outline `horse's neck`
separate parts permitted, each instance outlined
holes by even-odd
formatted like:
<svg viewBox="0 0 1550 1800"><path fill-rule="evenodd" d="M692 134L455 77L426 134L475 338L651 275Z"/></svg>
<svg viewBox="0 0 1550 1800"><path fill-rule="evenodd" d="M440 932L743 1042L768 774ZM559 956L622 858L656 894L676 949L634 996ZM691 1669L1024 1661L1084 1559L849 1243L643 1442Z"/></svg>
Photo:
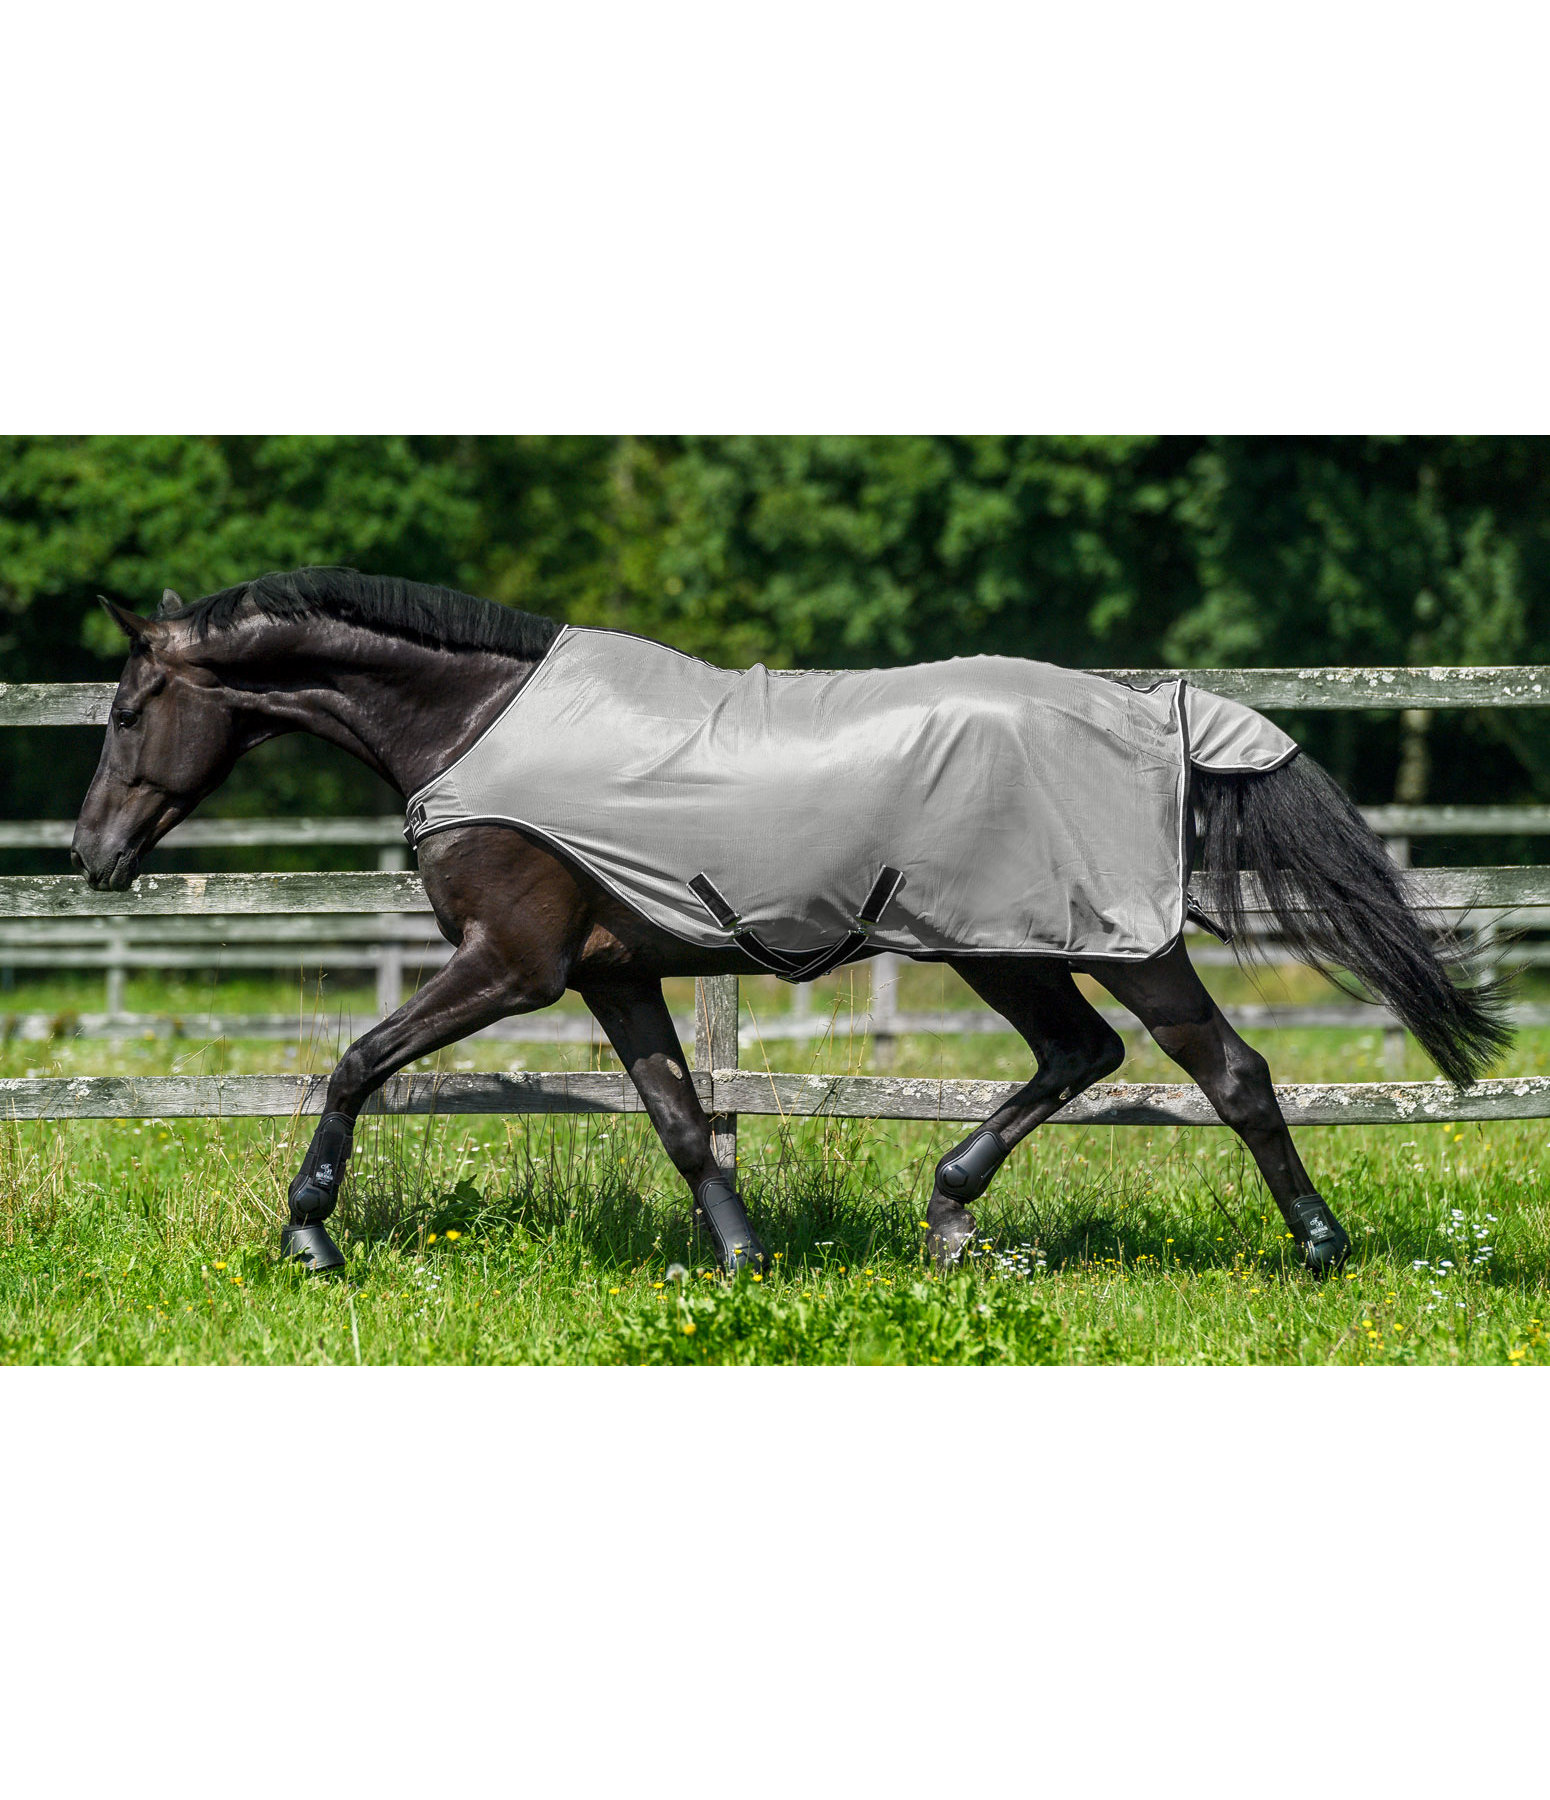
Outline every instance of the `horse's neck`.
<svg viewBox="0 0 1550 1800"><path fill-rule="evenodd" d="M500 652L433 648L324 620L317 631L293 642L286 655L267 664L267 681L239 680L247 706L261 714L276 731L306 730L351 752L408 797L475 743L520 688L535 664Z"/></svg>
<svg viewBox="0 0 1550 1800"><path fill-rule="evenodd" d="M349 739L337 738L376 769L407 799L476 742L510 702L531 671L534 664L496 653L464 650L454 653L424 651L417 669L396 668L385 678L375 673L341 681L340 690L348 709L344 719Z"/></svg>

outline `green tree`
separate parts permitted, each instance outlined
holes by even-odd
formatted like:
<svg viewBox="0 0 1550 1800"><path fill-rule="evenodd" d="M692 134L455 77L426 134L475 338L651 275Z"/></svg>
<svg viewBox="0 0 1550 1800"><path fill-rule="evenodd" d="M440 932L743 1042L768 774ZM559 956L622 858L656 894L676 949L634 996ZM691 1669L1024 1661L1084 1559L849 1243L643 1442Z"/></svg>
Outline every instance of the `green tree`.
<svg viewBox="0 0 1550 1800"><path fill-rule="evenodd" d="M1506 663L1550 660L1550 483L1537 440L1377 437L1333 439L1215 439L1192 460L1191 494L1182 514L1192 540L1199 598L1174 621L1161 644L1165 660L1192 665ZM1386 798L1385 782L1371 780L1372 766L1396 767L1401 798L1424 798L1428 762L1453 774L1472 768L1483 791L1500 795L1514 763L1550 792L1550 743L1538 713L1496 711L1431 720L1407 714L1408 740L1401 750L1394 717L1327 716L1303 726L1343 777L1369 799ZM1450 796L1468 798L1467 782Z"/></svg>
<svg viewBox="0 0 1550 1800"><path fill-rule="evenodd" d="M593 621L625 624L722 660L847 667L991 651L1075 662L1147 660L1158 652L1160 622L1194 598L1188 546L1176 516L1188 496L1189 444L1157 439L740 437L637 440L621 445L619 487L636 521L618 565L618 585L583 602Z"/></svg>

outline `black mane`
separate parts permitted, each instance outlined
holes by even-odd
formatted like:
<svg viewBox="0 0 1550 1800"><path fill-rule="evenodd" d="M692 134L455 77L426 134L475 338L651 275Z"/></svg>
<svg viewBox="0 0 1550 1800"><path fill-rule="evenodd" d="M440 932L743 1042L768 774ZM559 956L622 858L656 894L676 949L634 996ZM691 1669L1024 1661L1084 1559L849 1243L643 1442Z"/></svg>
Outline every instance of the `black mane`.
<svg viewBox="0 0 1550 1800"><path fill-rule="evenodd" d="M305 567L290 572L266 574L160 616L190 623L201 638L233 626L246 607L278 620L325 617L437 647L504 652L530 661L544 655L561 629L557 622L451 589L337 567Z"/></svg>

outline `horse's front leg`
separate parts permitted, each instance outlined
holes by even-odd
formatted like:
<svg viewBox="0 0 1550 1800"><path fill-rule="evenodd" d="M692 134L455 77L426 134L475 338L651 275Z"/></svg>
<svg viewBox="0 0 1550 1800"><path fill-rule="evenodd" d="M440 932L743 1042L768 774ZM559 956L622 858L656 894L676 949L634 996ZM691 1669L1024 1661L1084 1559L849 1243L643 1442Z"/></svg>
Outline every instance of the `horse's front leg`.
<svg viewBox="0 0 1550 1800"><path fill-rule="evenodd" d="M724 1267L731 1272L763 1267L766 1253L753 1228L730 1175L714 1160L710 1120L699 1102L687 1062L658 980L620 974L590 979L579 988L634 1083L668 1155L689 1186L698 1214L707 1222L716 1241Z"/></svg>
<svg viewBox="0 0 1550 1800"><path fill-rule="evenodd" d="M504 1017L553 1004L565 989L565 962L553 955L514 955L511 947L476 929L467 933L453 956L405 1004L350 1046L333 1072L327 1090L324 1113L289 1192L289 1222L282 1231L282 1252L316 1274L339 1267L344 1259L323 1226L334 1208L352 1145L355 1120L366 1099L409 1062L444 1047Z"/></svg>

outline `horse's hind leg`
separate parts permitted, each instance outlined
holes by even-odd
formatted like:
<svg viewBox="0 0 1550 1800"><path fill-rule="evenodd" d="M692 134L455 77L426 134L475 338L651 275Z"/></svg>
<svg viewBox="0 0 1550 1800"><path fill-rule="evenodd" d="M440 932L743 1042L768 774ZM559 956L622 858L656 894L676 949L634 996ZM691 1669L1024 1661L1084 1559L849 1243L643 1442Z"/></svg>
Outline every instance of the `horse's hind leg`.
<svg viewBox="0 0 1550 1800"><path fill-rule="evenodd" d="M1031 959L956 960L952 966L985 1002L1004 1015L1034 1051L1037 1075L1005 1103L981 1127L939 1161L927 1213L928 1247L938 1262L956 1262L976 1229L966 1204L982 1195L1012 1147L1075 1095L1120 1067L1125 1045L1076 988L1066 963Z"/></svg>
<svg viewBox="0 0 1550 1800"><path fill-rule="evenodd" d="M1311 1272L1321 1276L1340 1266L1350 1251L1350 1240L1314 1187L1281 1113L1265 1059L1242 1040L1217 1008L1179 944L1165 956L1140 965L1098 964L1084 965L1127 1007L1137 1014L1157 1042L1199 1085L1224 1123L1232 1127L1249 1149Z"/></svg>

